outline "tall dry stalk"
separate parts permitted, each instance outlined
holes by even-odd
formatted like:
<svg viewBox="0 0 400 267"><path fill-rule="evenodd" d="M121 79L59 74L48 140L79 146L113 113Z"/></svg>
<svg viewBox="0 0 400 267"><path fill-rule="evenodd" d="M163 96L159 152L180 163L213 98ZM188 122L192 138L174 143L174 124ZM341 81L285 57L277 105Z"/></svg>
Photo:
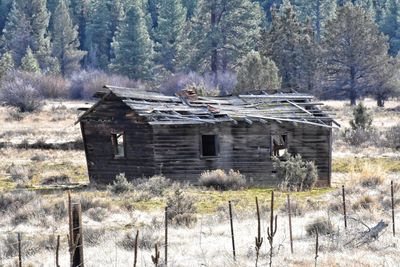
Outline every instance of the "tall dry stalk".
<svg viewBox="0 0 400 267"><path fill-rule="evenodd" d="M155 253L154 257L152 254L151 257L152 261L155 267L157 267L159 264L160 254L160 250L159 252L158 247L156 243L155 245Z"/></svg>
<svg viewBox="0 0 400 267"><path fill-rule="evenodd" d="M262 242L263 244L263 239L261 236L261 223L259 206L258 202L258 198L257 197L255 198L256 202L257 222L258 222L257 235L257 237L255 237L255 241L256 257L256 261L255 266L257 267L258 265L259 253L261 248Z"/></svg>
<svg viewBox="0 0 400 267"><path fill-rule="evenodd" d="M274 218L274 191L272 191L271 194L271 206L270 221L270 225L271 226L267 227L268 240L270 245L270 257L269 266L272 266L273 248L273 240L277 230L277 216L276 214ZM275 225L274 223L275 221Z"/></svg>

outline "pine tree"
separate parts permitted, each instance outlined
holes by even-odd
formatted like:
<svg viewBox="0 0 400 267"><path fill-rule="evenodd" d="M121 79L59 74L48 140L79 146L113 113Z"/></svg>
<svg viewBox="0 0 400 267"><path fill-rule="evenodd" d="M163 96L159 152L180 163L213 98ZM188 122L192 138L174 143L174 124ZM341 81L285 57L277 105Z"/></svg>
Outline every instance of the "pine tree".
<svg viewBox="0 0 400 267"><path fill-rule="evenodd" d="M209 70L217 76L219 71L224 72L234 68L242 57L254 49L259 40L262 21L262 13L259 4L248 0L233 0L229 1L223 0L199 0L197 15L194 19L191 39L193 51L192 62L192 67L196 69L205 70Z"/></svg>
<svg viewBox="0 0 400 267"><path fill-rule="evenodd" d="M312 27L309 21L305 26L298 20L295 10L289 1L285 1L278 11L275 7L272 11L272 20L270 28L264 34L262 40L262 49L261 51L264 56L269 57L277 64L282 78L282 88L286 90L291 89L302 91L310 91L315 89L314 81L316 74L317 64L317 60L319 49L318 45L315 41Z"/></svg>
<svg viewBox="0 0 400 267"><path fill-rule="evenodd" d="M389 54L393 56L397 55L400 48L400 0L388 0L382 14L382 19L380 24L380 28L382 32L388 36L389 40Z"/></svg>
<svg viewBox="0 0 400 267"><path fill-rule="evenodd" d="M79 42L80 46L79 49L84 50L86 49L82 46L87 43L86 42L86 31L87 13L89 0L69 0L69 6L73 25L77 25L79 34L78 33L79 38Z"/></svg>
<svg viewBox="0 0 400 267"><path fill-rule="evenodd" d="M114 51L115 57L112 61L111 68L115 71L134 79L150 79L152 73L153 45L146 27L146 23L140 3L134 2L118 27L118 29L113 41L112 46Z"/></svg>
<svg viewBox="0 0 400 267"><path fill-rule="evenodd" d="M69 11L65 3L65 0L60 0L59 4L56 9L54 13L53 40L53 48L52 50L53 56L57 58L60 64L60 70L62 75L66 75L70 74L75 71L80 69L80 62L85 54L85 52L79 50L79 45L78 32L77 27L73 25L69 13Z"/></svg>
<svg viewBox="0 0 400 267"><path fill-rule="evenodd" d="M7 16L11 9L12 5L12 0L1 0L0 3L0 31L1 33L5 25Z"/></svg>
<svg viewBox="0 0 400 267"><path fill-rule="evenodd" d="M121 2L118 0L96 0L98 1L93 1L89 7L88 18L86 29L86 42L85 46L88 50L89 56L86 61L87 65L93 68L99 68L105 70L107 70L112 55L111 50L111 44L117 28L117 26L123 15L122 6Z"/></svg>
<svg viewBox="0 0 400 267"><path fill-rule="evenodd" d="M351 126L353 130L362 129L362 130L366 130L370 128L372 124L372 116L368 111L366 106L361 102L353 109L353 118L350 122L350 126Z"/></svg>
<svg viewBox="0 0 400 267"><path fill-rule="evenodd" d="M15 63L11 53L9 52L7 52L3 54L0 60L0 79L9 72L15 69Z"/></svg>
<svg viewBox="0 0 400 267"><path fill-rule="evenodd" d="M40 67L38 61L32 52L31 48L29 47L28 46L25 56L22 58L21 63L21 70L28 72L36 73L40 73Z"/></svg>
<svg viewBox="0 0 400 267"><path fill-rule="evenodd" d="M307 18L311 18L312 22L313 29L315 33L315 36L318 41L320 40L324 32L326 22L334 17L336 9L336 2L331 0L317 0L313 1L305 0L295 0L293 5L294 5L298 13L299 19L305 22Z"/></svg>
<svg viewBox="0 0 400 267"><path fill-rule="evenodd" d="M278 69L275 64L271 59L262 57L259 52L252 51L244 58L243 62L238 71L238 82L234 92L236 94L255 91L262 91L269 92L273 93L280 89L280 83L281 81L278 73Z"/></svg>
<svg viewBox="0 0 400 267"><path fill-rule="evenodd" d="M371 14L367 12L361 7L350 4L346 4L338 9L337 18L327 23L327 33L323 44L324 52L323 56L326 67L325 79L328 83L327 89L336 95L343 94L350 98L351 104L355 105L358 97L372 91L379 86L379 79L390 79L384 74L384 68L389 67L386 38L380 32ZM382 74L382 77L378 77L377 74Z"/></svg>
<svg viewBox="0 0 400 267"><path fill-rule="evenodd" d="M158 25L154 30L154 35L156 42L157 61L167 70L173 73L177 70L177 66L180 62L186 53L183 51L184 47L183 43L184 41L184 31L187 12L185 8L181 5L181 0L159 0L159 10Z"/></svg>
<svg viewBox="0 0 400 267"><path fill-rule="evenodd" d="M37 58L42 69L47 69L47 64L51 61L50 56L50 48L51 46L47 31L49 20L49 14L46 7L46 0L33 0L29 1L21 0L15 0L9 14L8 15L6 24L3 30L2 43L2 47L3 51L11 51L18 66L28 47L30 47Z"/></svg>

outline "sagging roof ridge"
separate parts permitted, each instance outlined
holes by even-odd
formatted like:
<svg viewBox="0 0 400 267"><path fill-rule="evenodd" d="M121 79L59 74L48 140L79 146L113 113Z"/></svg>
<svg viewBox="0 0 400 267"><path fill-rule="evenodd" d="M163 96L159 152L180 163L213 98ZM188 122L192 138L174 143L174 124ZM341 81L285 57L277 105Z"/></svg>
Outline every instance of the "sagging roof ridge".
<svg viewBox="0 0 400 267"><path fill-rule="evenodd" d="M122 100L126 105L140 116L145 118L150 125L202 124L207 123L213 124L223 122L229 122L236 123L239 121L244 121L248 123L273 121L282 122L289 122L312 125L329 128L338 128L339 124L333 120L328 112L317 107L323 104L316 101L313 95L299 93L253 94L242 94L238 96L226 96L210 97L198 96L194 94L183 91L174 96L170 96L164 95L158 92L151 92L136 88L130 88L107 85L103 87L110 91L103 94L102 99L111 93ZM94 109L102 100L100 100L93 107L82 115L79 120Z"/></svg>

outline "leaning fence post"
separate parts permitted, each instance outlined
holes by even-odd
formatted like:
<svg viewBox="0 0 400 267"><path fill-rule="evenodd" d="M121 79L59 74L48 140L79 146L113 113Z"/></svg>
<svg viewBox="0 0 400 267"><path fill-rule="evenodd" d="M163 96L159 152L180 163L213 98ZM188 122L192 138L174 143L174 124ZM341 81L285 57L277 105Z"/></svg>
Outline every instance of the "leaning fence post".
<svg viewBox="0 0 400 267"><path fill-rule="evenodd" d="M291 253L293 254L294 250L293 252L293 246L292 229L291 212L291 205L290 198L290 194L287 194L287 199L288 211L289 227L289 231L290 243Z"/></svg>
<svg viewBox="0 0 400 267"><path fill-rule="evenodd" d="M342 186L342 195L343 205L343 209L344 221L345 229L347 229L347 221L346 206L345 192L345 188L343 184Z"/></svg>
<svg viewBox="0 0 400 267"><path fill-rule="evenodd" d="M229 211L230 221L231 233L232 245L233 253L233 257L234 261L236 261L236 257L235 244L234 236L233 221L232 210L232 206L231 201L227 202L229 203Z"/></svg>
<svg viewBox="0 0 400 267"><path fill-rule="evenodd" d="M81 204L77 203L72 206L72 240L72 252L71 250L72 258L71 256L72 260L71 266L74 267L82 267L84 266L83 255L83 248L82 227L82 221Z"/></svg>
<svg viewBox="0 0 400 267"><path fill-rule="evenodd" d="M168 255L167 257L168 253L168 208L166 205L165 210L165 245L164 243L165 247L165 266L167 266L168 262Z"/></svg>
<svg viewBox="0 0 400 267"><path fill-rule="evenodd" d="M395 236L395 213L394 208L395 210L394 194L394 184L392 179L391 184L391 198L392 214L392 222L393 236Z"/></svg>
<svg viewBox="0 0 400 267"><path fill-rule="evenodd" d="M70 262L72 262L72 242L73 244L72 237L72 207L71 194L69 190L68 193L68 201L67 205L68 211L68 224L69 228L68 235L68 243L70 258Z"/></svg>
<svg viewBox="0 0 400 267"><path fill-rule="evenodd" d="M60 240L60 235L57 236L56 252L56 267L60 267L59 262L59 256Z"/></svg>
<svg viewBox="0 0 400 267"><path fill-rule="evenodd" d="M19 233L17 234L18 246L18 266L21 267L22 267L22 260L21 245L21 234Z"/></svg>

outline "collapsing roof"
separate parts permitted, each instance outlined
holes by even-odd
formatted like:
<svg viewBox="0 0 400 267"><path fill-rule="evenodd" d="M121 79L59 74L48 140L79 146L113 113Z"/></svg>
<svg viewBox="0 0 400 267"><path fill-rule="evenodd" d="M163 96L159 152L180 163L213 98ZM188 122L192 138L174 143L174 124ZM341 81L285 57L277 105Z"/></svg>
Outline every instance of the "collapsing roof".
<svg viewBox="0 0 400 267"><path fill-rule="evenodd" d="M297 93L280 93L271 95L267 94L212 97L205 97L197 96L193 91L183 91L178 93L177 96L167 96L159 93L130 88L126 88L111 86L105 86L108 92L96 94L105 98L111 94L119 98L132 110L147 121L151 125L205 124L212 124L222 122L229 122L236 123L239 121L244 121L248 123L273 121L282 122L287 121L295 123L313 125L322 127L335 128L340 125L331 118L329 113L317 107L323 103L315 102L314 97L310 95ZM95 105L83 114L81 118L94 109ZM332 122L337 125L332 127Z"/></svg>

